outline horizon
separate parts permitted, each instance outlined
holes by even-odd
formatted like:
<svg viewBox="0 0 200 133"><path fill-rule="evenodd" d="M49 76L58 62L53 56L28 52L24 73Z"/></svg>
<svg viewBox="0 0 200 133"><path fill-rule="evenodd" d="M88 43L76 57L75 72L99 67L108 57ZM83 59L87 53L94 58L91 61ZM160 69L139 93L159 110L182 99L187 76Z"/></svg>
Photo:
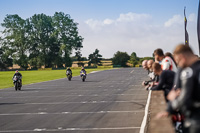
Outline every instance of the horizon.
<svg viewBox="0 0 200 133"><path fill-rule="evenodd" d="M198 0L188 1L190 0L180 0L158 1L154 0L150 1L144 0L140 1L132 0L111 0L107 1L103 0L99 1L85 0L77 0L73 1L67 0L31 0L27 1L23 0L16 1L12 0L1 1L1 6L0 23L2 23L7 14L17 14L24 19L28 18L34 15L43 13L52 16L56 12L63 12L70 15L73 20L78 23L79 33L84 39L83 42L83 47L81 50L83 57L88 57L89 54L93 53L96 48L99 49L100 53L105 59L112 58L117 51L126 52L130 55L134 51L138 57L151 57L154 50L158 48L162 48L164 52L172 52L175 46L180 43L184 43L185 39L184 32L184 8L186 5L187 28L189 35L189 43L195 54L198 54L197 25ZM4 29L0 26L0 32Z"/></svg>

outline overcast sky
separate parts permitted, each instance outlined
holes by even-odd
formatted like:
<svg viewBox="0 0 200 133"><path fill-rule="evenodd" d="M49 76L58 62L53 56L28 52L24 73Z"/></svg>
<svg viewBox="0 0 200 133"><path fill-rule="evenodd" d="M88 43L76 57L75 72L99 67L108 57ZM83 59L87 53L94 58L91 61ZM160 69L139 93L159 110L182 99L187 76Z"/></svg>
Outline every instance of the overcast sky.
<svg viewBox="0 0 200 133"><path fill-rule="evenodd" d="M172 52L175 46L180 43L184 43L184 14L183 16L184 6L186 6L186 14L188 21L189 42L195 53L198 54L197 28L198 0L0 0L0 24L7 14L17 14L24 19L28 18L35 14L43 13L47 15L53 16L55 12L63 12L70 15L72 19L79 24L78 26L80 35L84 38L82 53L84 57L88 57L89 54L93 53L97 47L104 58L111 58L118 51L126 52L130 54L135 51L139 57L152 56L153 51L157 48L162 48L166 52ZM1 26L0 30L2 30Z"/></svg>

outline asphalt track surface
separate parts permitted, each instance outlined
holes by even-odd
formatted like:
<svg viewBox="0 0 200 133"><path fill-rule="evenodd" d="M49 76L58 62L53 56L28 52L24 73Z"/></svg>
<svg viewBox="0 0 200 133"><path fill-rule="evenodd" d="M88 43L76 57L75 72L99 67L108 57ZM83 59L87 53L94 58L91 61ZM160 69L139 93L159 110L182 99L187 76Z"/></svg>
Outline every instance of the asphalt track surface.
<svg viewBox="0 0 200 133"><path fill-rule="evenodd" d="M66 79L62 79L28 85L24 85L21 91L15 91L14 87L0 90L0 132L7 133L33 133L37 132L54 133L139 133L144 114L144 111L148 96L148 92L141 86L141 82L147 78L146 73L142 68L124 68L120 69L107 70L89 74L87 76L86 82L81 81L80 77L73 77L71 82Z"/></svg>

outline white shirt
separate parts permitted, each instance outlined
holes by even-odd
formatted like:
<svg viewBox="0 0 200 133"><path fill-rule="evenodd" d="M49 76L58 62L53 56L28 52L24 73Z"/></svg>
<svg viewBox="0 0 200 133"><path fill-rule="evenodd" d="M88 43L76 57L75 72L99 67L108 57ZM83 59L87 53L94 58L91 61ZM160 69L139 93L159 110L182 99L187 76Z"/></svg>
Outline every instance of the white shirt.
<svg viewBox="0 0 200 133"><path fill-rule="evenodd" d="M170 57L166 56L161 62L161 66L162 70L171 70L172 71L177 72L177 68L174 62Z"/></svg>

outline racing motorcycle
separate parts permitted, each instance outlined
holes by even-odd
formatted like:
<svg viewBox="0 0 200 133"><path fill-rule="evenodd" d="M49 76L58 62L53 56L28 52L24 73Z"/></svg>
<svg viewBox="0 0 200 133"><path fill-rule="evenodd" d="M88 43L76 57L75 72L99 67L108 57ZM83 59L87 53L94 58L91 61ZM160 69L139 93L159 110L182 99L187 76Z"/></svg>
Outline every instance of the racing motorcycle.
<svg viewBox="0 0 200 133"><path fill-rule="evenodd" d="M85 82L86 76L87 74L83 72L82 71L80 75L83 82Z"/></svg>
<svg viewBox="0 0 200 133"><path fill-rule="evenodd" d="M67 77L70 82L72 78L72 72L71 71L67 71L66 74Z"/></svg>
<svg viewBox="0 0 200 133"><path fill-rule="evenodd" d="M15 86L15 90L18 91L16 90L21 90L21 83L20 76L14 76L13 81L13 82Z"/></svg>

